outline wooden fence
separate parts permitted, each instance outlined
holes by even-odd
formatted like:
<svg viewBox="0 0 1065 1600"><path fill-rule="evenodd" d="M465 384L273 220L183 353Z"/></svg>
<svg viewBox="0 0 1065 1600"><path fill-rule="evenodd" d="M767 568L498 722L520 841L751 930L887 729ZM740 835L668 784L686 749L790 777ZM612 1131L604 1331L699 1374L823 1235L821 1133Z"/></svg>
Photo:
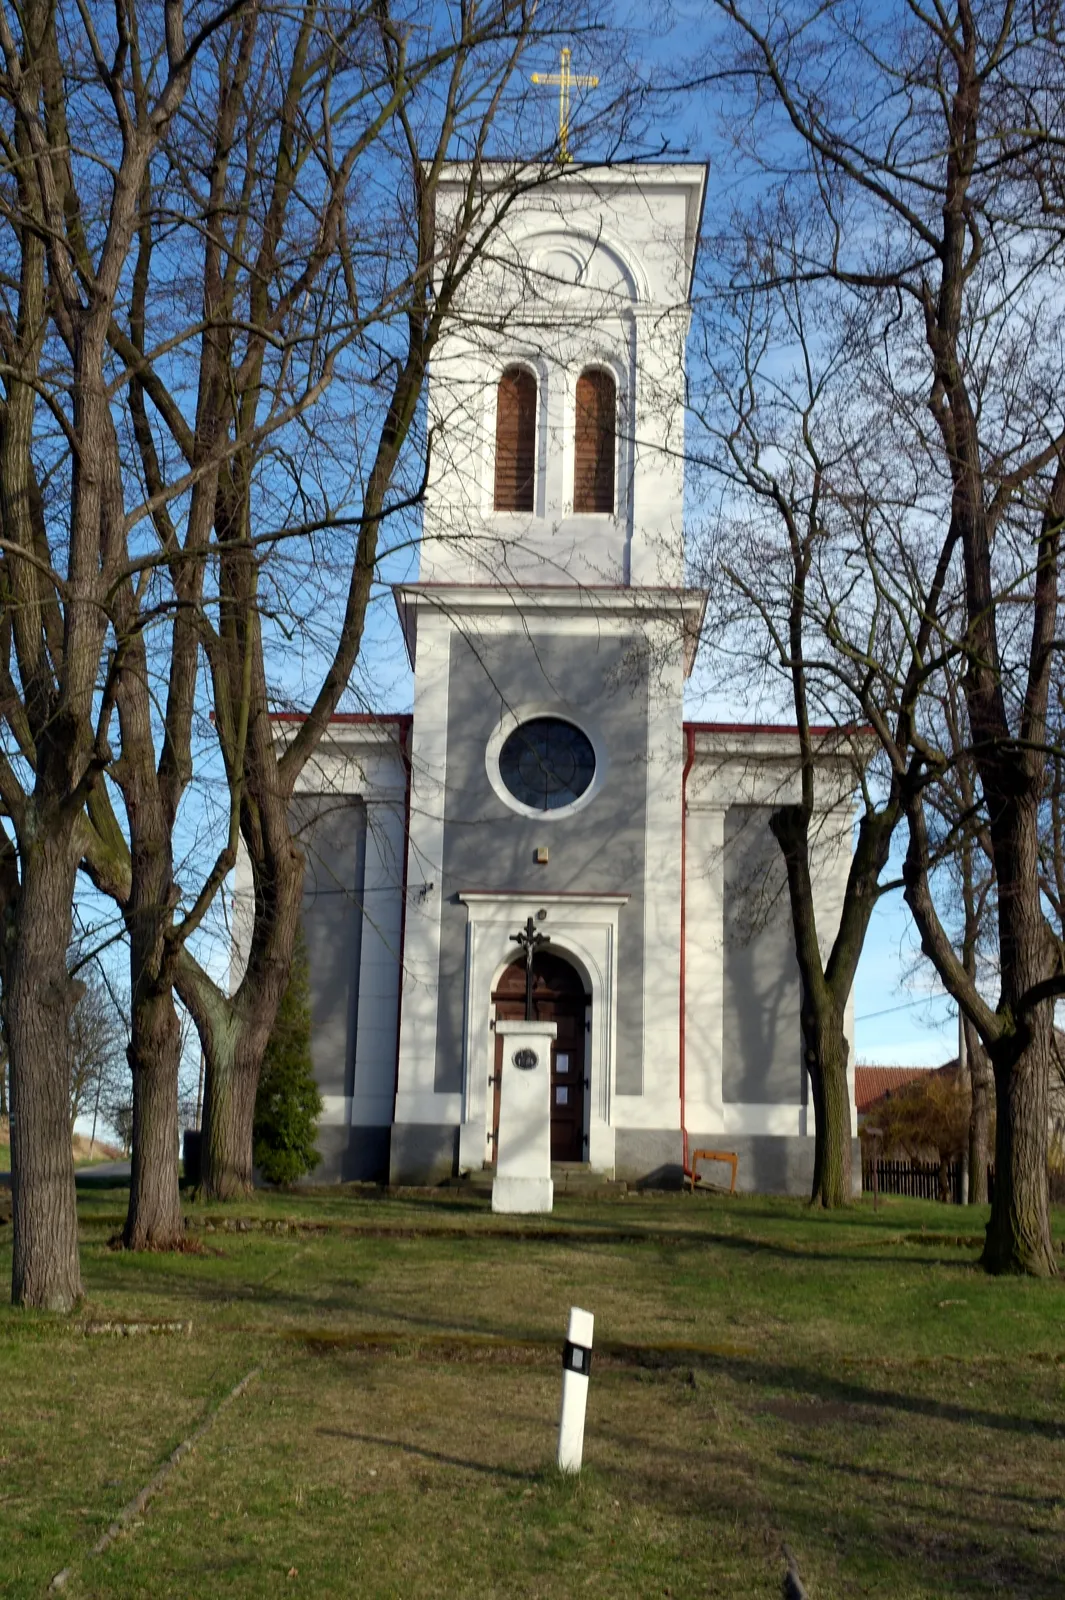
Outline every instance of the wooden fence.
<svg viewBox="0 0 1065 1600"><path fill-rule="evenodd" d="M933 1200L941 1199L941 1172L939 1164L881 1159L876 1162L878 1191L883 1194ZM946 1178L949 1203L962 1204L962 1167L960 1162L952 1162L947 1165ZM862 1160L862 1191L871 1192L873 1187L873 1163L869 1160ZM988 1193L990 1199L993 1189L993 1168L988 1168Z"/></svg>

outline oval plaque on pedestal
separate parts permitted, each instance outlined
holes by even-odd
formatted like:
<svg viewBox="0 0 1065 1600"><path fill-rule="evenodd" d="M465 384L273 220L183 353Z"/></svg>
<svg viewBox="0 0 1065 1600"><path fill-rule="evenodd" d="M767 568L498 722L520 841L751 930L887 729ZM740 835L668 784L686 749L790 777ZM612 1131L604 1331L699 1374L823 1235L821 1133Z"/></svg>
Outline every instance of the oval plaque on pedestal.
<svg viewBox="0 0 1065 1600"><path fill-rule="evenodd" d="M525 1071L533 1070L538 1064L538 1055L533 1049L523 1048L514 1052L512 1056L513 1065L520 1070Z"/></svg>

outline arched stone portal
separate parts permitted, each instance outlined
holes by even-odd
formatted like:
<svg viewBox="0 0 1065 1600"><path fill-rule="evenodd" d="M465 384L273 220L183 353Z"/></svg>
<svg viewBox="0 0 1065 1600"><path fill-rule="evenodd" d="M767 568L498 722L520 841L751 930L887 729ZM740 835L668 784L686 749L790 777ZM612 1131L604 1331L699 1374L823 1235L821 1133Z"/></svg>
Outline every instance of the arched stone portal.
<svg viewBox="0 0 1065 1600"><path fill-rule="evenodd" d="M588 1148L585 1044L591 1000L576 969L560 955L538 951L533 962L533 1004L535 1020L556 1022L557 1033L551 1060L551 1156L553 1161L582 1162L588 1159ZM524 959L506 966L491 997L496 1021L525 1019L526 975ZM491 1160L496 1159L503 1038L496 1036L491 1133Z"/></svg>

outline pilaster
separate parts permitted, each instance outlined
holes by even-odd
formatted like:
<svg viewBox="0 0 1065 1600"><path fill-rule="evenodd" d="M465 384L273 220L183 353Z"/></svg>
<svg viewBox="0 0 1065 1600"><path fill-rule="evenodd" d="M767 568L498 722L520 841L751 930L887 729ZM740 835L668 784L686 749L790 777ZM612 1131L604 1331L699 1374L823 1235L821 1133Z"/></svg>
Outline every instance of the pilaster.
<svg viewBox="0 0 1065 1600"><path fill-rule="evenodd" d="M417 668L410 779L411 795L407 856L407 890L402 1007L395 1117L396 1123L438 1123L452 1120L456 1096L436 1096L435 1079L448 723L449 670L452 623L447 616L428 607L418 619Z"/></svg>
<svg viewBox="0 0 1065 1600"><path fill-rule="evenodd" d="M685 913L685 1030L686 1126L706 1134L724 1127L723 1096L724 923L724 832L726 805L717 801L689 800L687 810Z"/></svg>

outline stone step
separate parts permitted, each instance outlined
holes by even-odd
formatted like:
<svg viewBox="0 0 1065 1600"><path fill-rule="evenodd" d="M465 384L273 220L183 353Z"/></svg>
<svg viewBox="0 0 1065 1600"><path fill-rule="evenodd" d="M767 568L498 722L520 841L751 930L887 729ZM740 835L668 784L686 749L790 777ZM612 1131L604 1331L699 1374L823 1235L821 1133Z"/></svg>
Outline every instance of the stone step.
<svg viewBox="0 0 1065 1600"><path fill-rule="evenodd" d="M613 1180L581 1163L552 1163L551 1172L555 1195L570 1194L607 1198L628 1192L628 1184L624 1181ZM494 1166L485 1167L449 1179L447 1186L479 1194L490 1194L495 1174Z"/></svg>
<svg viewBox="0 0 1065 1600"><path fill-rule="evenodd" d="M610 1178L605 1174L580 1163L552 1163L552 1176L556 1193L591 1193L601 1191L605 1193L627 1193L628 1184Z"/></svg>

